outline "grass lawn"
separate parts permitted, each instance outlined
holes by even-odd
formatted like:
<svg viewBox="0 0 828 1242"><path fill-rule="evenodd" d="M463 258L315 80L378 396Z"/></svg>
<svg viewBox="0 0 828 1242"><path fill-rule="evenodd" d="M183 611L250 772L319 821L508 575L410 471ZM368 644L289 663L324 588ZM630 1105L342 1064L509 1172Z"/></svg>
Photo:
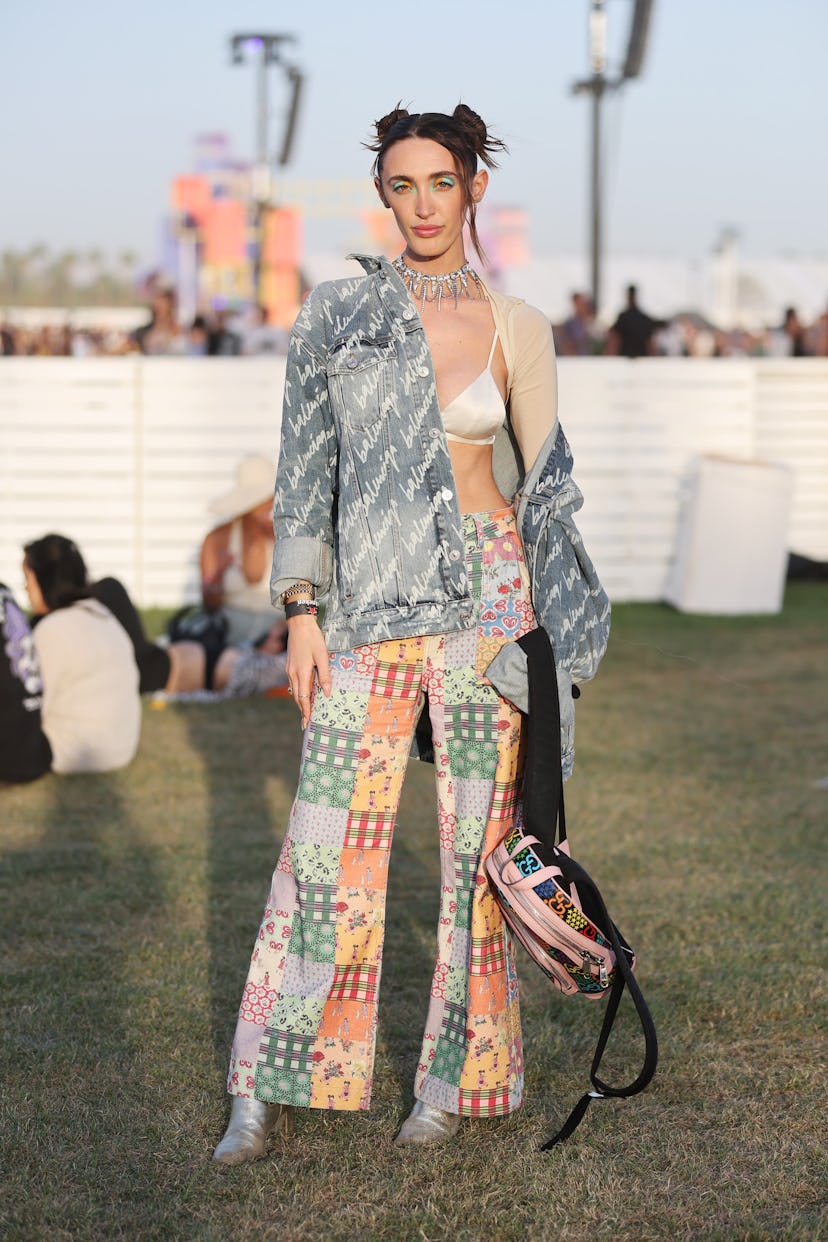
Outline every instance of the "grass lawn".
<svg viewBox="0 0 828 1242"><path fill-rule="evenodd" d="M146 710L140 754L129 770L107 776L58 778L0 791L3 958L0 1237L11 1239L393 1240L766 1239L826 1238L825 1011L822 991L820 852L828 810L828 659L828 587L797 583L778 618L689 618L657 606L618 606L607 660L578 705L578 753L567 801L574 851L600 882L613 914L639 953L639 976L659 1029L662 1063L649 1092L629 1102L596 1102L570 1143L546 1155L536 1150L583 1090L602 1012L598 1006L559 997L521 955L527 1090L526 1107L507 1120L465 1122L456 1141L440 1150L403 1151L389 1142L409 1106L434 947L438 867L431 770L412 763L399 818L393 859L374 1106L370 1114L301 1113L295 1140L256 1165L220 1169L208 1159L226 1120L223 1074L244 974L294 788L301 734L291 702L272 699ZM604 1065L611 1080L637 1070L641 1046L628 1008Z"/></svg>

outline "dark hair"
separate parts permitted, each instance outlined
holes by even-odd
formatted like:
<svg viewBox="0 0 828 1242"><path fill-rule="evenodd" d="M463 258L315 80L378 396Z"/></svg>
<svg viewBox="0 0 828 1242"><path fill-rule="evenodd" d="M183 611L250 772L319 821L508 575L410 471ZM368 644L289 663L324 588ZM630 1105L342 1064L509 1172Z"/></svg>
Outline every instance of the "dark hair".
<svg viewBox="0 0 828 1242"><path fill-rule="evenodd" d="M78 600L90 597L86 566L78 547L72 540L57 534L49 534L24 546L25 561L37 580L45 605L50 612L69 606Z"/></svg>
<svg viewBox="0 0 828 1242"><path fill-rule="evenodd" d="M506 143L490 135L482 118L465 104L459 103L452 115L436 112L410 113L399 105L383 118L375 122L376 136L375 141L364 144L367 149L376 152L371 174L381 178L383 158L391 146L405 138L416 137L431 139L446 148L453 156L462 177L471 240L480 258L485 258L478 236L476 225L476 204L472 197L472 181L478 169L478 158L489 168L498 167L493 153L507 150Z"/></svg>

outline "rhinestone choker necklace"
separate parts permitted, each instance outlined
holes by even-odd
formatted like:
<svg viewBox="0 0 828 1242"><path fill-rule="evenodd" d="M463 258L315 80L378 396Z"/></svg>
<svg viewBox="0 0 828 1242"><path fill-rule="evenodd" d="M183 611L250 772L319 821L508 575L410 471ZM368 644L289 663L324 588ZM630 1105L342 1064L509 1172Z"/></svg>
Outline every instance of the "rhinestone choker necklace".
<svg viewBox="0 0 828 1242"><path fill-rule="evenodd" d="M393 266L414 298L420 298L420 310L423 311L427 302L435 302L439 312L444 297L453 297L456 310L461 296L488 300L485 289L477 274L467 262L459 268L447 274L437 275L423 273L409 267L401 255L393 260Z"/></svg>

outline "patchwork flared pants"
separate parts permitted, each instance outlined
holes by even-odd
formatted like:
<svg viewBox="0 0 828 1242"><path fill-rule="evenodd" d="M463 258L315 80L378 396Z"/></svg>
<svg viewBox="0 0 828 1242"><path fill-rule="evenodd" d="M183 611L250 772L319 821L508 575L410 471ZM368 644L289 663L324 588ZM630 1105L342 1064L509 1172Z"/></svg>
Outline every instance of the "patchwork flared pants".
<svg viewBox="0 0 828 1242"><path fill-rule="evenodd" d="M402 782L416 724L426 695L433 734L439 821L441 888L437 956L414 1095L437 1107L464 1115L491 1116L509 1113L522 1102L523 1068L517 984L511 941L487 883L481 863L513 823L519 792L520 714L481 675L501 645L534 626L522 550L511 510L464 517L467 565L477 610L476 627L450 634L385 641L331 656L332 695L316 694L304 744L299 787L254 951L236 1028L228 1084L231 1094L315 1108L364 1109L370 1104L383 940L388 859Z"/></svg>

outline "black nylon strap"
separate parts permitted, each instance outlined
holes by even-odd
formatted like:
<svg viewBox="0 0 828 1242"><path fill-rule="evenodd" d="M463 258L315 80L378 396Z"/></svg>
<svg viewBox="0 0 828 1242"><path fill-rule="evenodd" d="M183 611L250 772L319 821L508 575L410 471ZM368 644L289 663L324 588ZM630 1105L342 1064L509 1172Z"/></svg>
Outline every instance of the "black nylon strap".
<svg viewBox="0 0 828 1242"><path fill-rule="evenodd" d="M581 1122L593 1098L625 1098L641 1092L651 1081L657 1067L658 1049L655 1025L631 967L628 955L617 928L609 915L600 891L583 867L562 851L554 859L568 884L574 883L582 896L589 892L599 925L609 938L616 957L616 971L590 1071L590 1080L595 1090L582 1096L559 1131L540 1148L545 1151L566 1140ZM560 711L553 650L546 631L540 626L517 641L526 653L529 667L529 715L526 721L527 749L524 777L524 827L541 842L554 848L557 836L561 842L566 838L563 786L560 758ZM637 1077L627 1086L614 1087L600 1079L598 1072L626 985L640 1021L645 1044L643 1065Z"/></svg>
<svg viewBox="0 0 828 1242"><path fill-rule="evenodd" d="M560 710L556 670L551 643L545 629L538 626L516 641L526 654L529 668L529 715L525 722L527 741L523 788L523 821L527 832L535 836L543 844L552 847L566 839L563 783L560 759Z"/></svg>

